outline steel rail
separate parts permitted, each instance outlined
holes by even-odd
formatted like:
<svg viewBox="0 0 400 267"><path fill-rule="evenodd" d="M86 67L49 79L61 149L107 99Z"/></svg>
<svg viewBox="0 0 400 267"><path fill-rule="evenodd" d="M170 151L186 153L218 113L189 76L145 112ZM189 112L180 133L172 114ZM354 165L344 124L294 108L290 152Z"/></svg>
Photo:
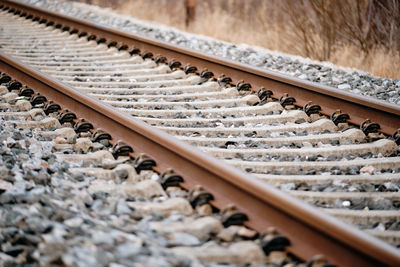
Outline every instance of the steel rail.
<svg viewBox="0 0 400 267"><path fill-rule="evenodd" d="M171 167L186 179L182 187L189 189L196 185L200 184L207 190L214 195L213 205L221 209L232 202L249 217L248 226L260 232L271 226L276 227L279 232L290 239L291 244L287 250L300 258L306 260L317 254L324 254L330 262L342 266L367 266L400 265L400 253L396 248L332 217L322 213L317 209L298 200L208 155L152 127L141 121L114 109L49 76L29 67L18 61L0 52L0 70L7 73L17 80L33 88L41 94L89 121L96 127L100 127L112 134L114 140L123 140L134 148L136 154L145 153L154 159L157 163L157 170L161 171Z"/></svg>
<svg viewBox="0 0 400 267"><path fill-rule="evenodd" d="M273 91L273 97L278 98L287 93L296 99L296 105L303 106L310 101L322 107L321 113L329 116L338 109L350 115L349 122L359 126L367 118L380 124L382 133L392 135L400 126L400 106L347 92L331 87L303 80L276 72L257 68L222 58L205 54L149 38L125 33L115 29L53 12L40 8L9 0L0 0L3 3L12 8L26 12L36 17L44 18L55 23L75 29L106 39L108 44L112 41L141 49L143 51L149 51L155 54L160 54L170 59L176 59L184 65L189 64L200 69L206 68L216 75L226 74L234 81L244 80L252 85L253 91L262 86Z"/></svg>

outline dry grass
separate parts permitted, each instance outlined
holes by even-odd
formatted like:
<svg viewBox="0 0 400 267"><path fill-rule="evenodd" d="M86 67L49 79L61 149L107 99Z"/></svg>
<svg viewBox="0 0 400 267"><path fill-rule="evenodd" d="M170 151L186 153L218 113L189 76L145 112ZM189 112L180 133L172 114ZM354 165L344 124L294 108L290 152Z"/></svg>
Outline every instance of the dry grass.
<svg viewBox="0 0 400 267"><path fill-rule="evenodd" d="M377 48L372 49L369 55L364 58L361 52L352 46L346 46L341 48L332 55L331 60L334 63L338 65L352 67L362 70L367 71L377 76L382 77L386 77L391 78L400 79L400 53L395 51L391 52L387 52L385 49Z"/></svg>
<svg viewBox="0 0 400 267"><path fill-rule="evenodd" d="M81 0L80 2L87 2L104 7L110 7L122 14L127 14L140 19L148 20L175 27L179 29L235 43L245 43L300 56L307 56L301 44L302 41L291 26L285 23L288 19L282 11L281 1L277 0L262 1L258 0L197 0L195 21L186 28L184 23L185 17L184 0L110 0L106 1L96 0ZM338 47L333 51L329 59L332 63L342 66L360 69L371 73L377 76L400 79L400 52L389 52L383 48L377 47L370 50L369 54L365 56L362 51L352 44L347 44ZM316 51L322 47L318 44L319 36L315 36L318 43L312 48ZM313 57L311 52L311 58L318 59Z"/></svg>

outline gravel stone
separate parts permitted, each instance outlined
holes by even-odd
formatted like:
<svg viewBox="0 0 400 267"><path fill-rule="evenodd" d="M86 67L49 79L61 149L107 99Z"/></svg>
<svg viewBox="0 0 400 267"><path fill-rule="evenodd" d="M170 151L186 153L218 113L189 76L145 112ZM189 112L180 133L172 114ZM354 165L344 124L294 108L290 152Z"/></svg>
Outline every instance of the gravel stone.
<svg viewBox="0 0 400 267"><path fill-rule="evenodd" d="M7 127L6 132L12 135L15 131L17 139L24 140L31 145L18 148L19 154L11 151L7 144L16 144L15 139L0 143L0 163L6 158L14 162L11 168L2 167L0 202L1 202L0 215L0 262L6 266L51 266L55 265L76 266L205 266L199 259L174 253L174 248L199 248L207 241L214 238L224 228L216 216L201 217L193 209L187 199L187 192L179 188L172 192L181 192L170 199L159 183L159 176L151 171L144 171L139 175L135 173L134 184L126 180L117 185L111 178L97 178L88 176L81 171L73 172L73 168L81 170L85 167L92 168L103 164L101 159L94 162L81 160L77 162L64 163L59 157L42 157L52 146L45 147L46 142L37 141L38 134L27 136L14 126ZM244 258L247 253L251 256L250 262L265 263L266 259L256 255L261 249L257 243L237 246L232 245L228 250L221 248L222 252L229 251L229 258L237 254L238 247L242 247L246 252L235 256L235 262L250 261ZM4 123L0 118L0 135L3 139ZM122 165L129 165L127 160L123 164L113 167L112 172ZM129 172L122 175L130 178ZM242 229L242 235L249 234ZM95 155L105 156L103 152Z"/></svg>
<svg viewBox="0 0 400 267"><path fill-rule="evenodd" d="M179 232L175 232L169 235L168 236L168 241L169 239L168 246L172 247L177 246L197 246L201 244L199 239L193 235L189 234L190 233Z"/></svg>
<svg viewBox="0 0 400 267"><path fill-rule="evenodd" d="M349 91L351 88L352 87L348 84L340 84L339 86L338 84L338 89L343 90Z"/></svg>

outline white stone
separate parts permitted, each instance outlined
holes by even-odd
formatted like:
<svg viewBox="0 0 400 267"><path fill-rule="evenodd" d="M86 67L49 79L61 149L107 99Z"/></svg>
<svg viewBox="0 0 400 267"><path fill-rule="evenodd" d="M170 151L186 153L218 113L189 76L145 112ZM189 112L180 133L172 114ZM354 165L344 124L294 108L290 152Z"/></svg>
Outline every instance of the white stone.
<svg viewBox="0 0 400 267"><path fill-rule="evenodd" d="M220 246L213 242L209 242L200 247L177 247L170 250L176 254L192 258L197 258L205 262L210 262L234 264L240 264L240 265L249 263L256 264L260 264L265 263L267 259L262 250L261 247L252 241L243 241L232 244L229 248Z"/></svg>
<svg viewBox="0 0 400 267"><path fill-rule="evenodd" d="M18 100L16 103L16 107L21 111L27 111L32 109L32 106L30 102L26 100Z"/></svg>
<svg viewBox="0 0 400 267"><path fill-rule="evenodd" d="M350 90L351 88L352 87L348 84L340 84L339 86L338 84L338 89L343 90Z"/></svg>
<svg viewBox="0 0 400 267"><path fill-rule="evenodd" d="M172 213L180 213L184 215L190 215L194 212L190 204L186 199L180 198L172 198L166 200L162 202L126 202L129 206L137 211L142 214L149 214L152 212L157 212L169 215Z"/></svg>
<svg viewBox="0 0 400 267"><path fill-rule="evenodd" d="M174 232L186 232L191 234L195 236L201 240L207 240L211 234L218 234L223 228L223 227L220 221L213 217L208 217L203 217L198 219L188 218L183 221L171 222L150 222L150 228L156 231L161 233Z"/></svg>
<svg viewBox="0 0 400 267"><path fill-rule="evenodd" d="M81 150L86 153L87 153L89 149L92 145L92 143L90 139L88 138L78 138L76 141L76 142L73 147L73 148L75 151L79 151Z"/></svg>

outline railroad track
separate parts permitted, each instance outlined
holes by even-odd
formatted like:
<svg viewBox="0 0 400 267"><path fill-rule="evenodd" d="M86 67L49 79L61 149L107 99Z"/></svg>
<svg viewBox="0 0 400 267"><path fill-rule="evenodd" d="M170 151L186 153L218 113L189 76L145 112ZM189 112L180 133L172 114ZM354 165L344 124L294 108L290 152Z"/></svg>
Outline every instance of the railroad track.
<svg viewBox="0 0 400 267"><path fill-rule="evenodd" d="M2 151L4 177L0 176L2 215L11 218L14 211L21 215L12 222L8 221L0 223L4 240L2 246L2 264L35 263L49 265L59 262L72 266L84 264L85 258L66 259L65 255L71 255L72 251L55 251L50 248L60 246L59 241L72 248L78 241L78 232L89 240L94 235L93 243L98 246L110 245L115 242L111 238L120 239L120 243L125 243L126 249L140 249L145 242L154 238L148 233L137 229L140 220L148 219L150 229L168 238L168 248L161 255L167 250L178 255L189 255L204 262L216 261L240 265L249 263L254 264L286 262L296 264L300 262L297 258L275 247L264 245L273 240L289 244L289 240L270 228L264 237L258 238L256 232L241 225L245 215L231 206L220 212L213 212L209 202L212 196L199 186L188 192L177 185L184 179L170 169L161 175L152 169L157 163L144 154L135 158L129 155L134 150L125 143L115 142L109 134L100 129L94 129L92 125L82 118L78 119L69 111L61 111L59 105L48 100L31 89L19 95L8 90L5 86L0 86L0 103L1 107L0 120L3 144ZM118 256L103 257L103 263L85 262L91 266L108 264L112 261L124 260L124 254L130 255L129 251L122 253L117 248L111 252ZM30 189L21 195L21 181L12 174L10 169L15 170L15 166L22 169L23 179L29 181ZM41 219L46 227L47 241L40 229L40 224L32 220L33 216ZM50 236L57 236L58 231L65 231L69 236L53 241ZM112 229L112 216L120 216L118 226ZM164 216L164 220L149 219L152 213ZM36 210L28 215L24 212L32 206L36 206ZM200 244L206 240L211 243L207 246L191 247ZM16 234L12 227L17 225L21 232ZM186 264L177 259L174 263L179 266ZM18 153L25 153L24 160L18 157ZM2 79L9 79L7 73L2 73ZM53 221L61 220L64 224L60 226ZM85 230L85 224L92 226L90 231ZM49 212L47 206L55 207L54 211ZM99 249L99 253L106 253L110 248L103 250ZM173 218L177 213L181 216L178 220ZM68 203L68 199L74 199L74 204ZM216 241L223 241L223 245L219 245ZM182 238L190 239L182 243ZM32 251L40 247L36 254ZM212 248L215 253L207 253ZM115 210L106 206L115 206ZM86 249L82 243L80 249ZM61 163L62 167L57 166L57 162ZM319 256L318 261L325 261ZM81 217L83 213L90 216ZM97 218L108 218L102 221Z"/></svg>
<svg viewBox="0 0 400 267"><path fill-rule="evenodd" d="M250 73L249 69L239 70L240 66L232 69L232 64L224 65L219 61L210 62L208 58L183 55L167 46L133 39L126 46L116 37L128 39L126 35L113 31L104 32L101 28L72 19L67 20L58 15L37 9L29 9L20 4L7 2L14 10L3 10L0 17L3 29L0 37L1 51L121 111L148 123L202 150L252 174L258 178L281 188L298 198L308 201L327 212L395 245L399 244L398 222L400 217L398 192L400 159L398 155L398 135L392 140L384 136L399 126L399 107L375 102L369 108L367 99L339 93L335 90L331 96L328 89L275 77L271 80L270 74ZM244 76L254 84L266 83L273 91L263 89L253 95L249 84L242 82L233 84L232 79L224 76L214 79L211 71L217 73L222 70L237 80ZM249 226L261 232L260 223L243 203L236 203L239 197L235 196L236 202L231 199L215 203L216 207L233 202L250 217ZM343 113L336 112L332 120L323 115L333 110L333 104L350 114L350 119ZM309 252L294 245L292 249L298 257L310 257L315 251ZM161 50L169 55L175 53L181 62L154 55ZM377 124L366 121L361 130L354 127L355 124L362 124L366 118L364 114L381 124L381 133ZM315 104L317 99L334 99L322 107L305 102L312 99ZM153 152L151 157L164 164L165 157ZM211 192L213 182L201 180L201 184ZM185 176L193 177L192 170L178 170ZM20 90L21 86L9 83L8 90ZM353 107L369 113L359 114L350 112ZM197 71L194 66L207 66L209 70ZM112 133L120 139L128 139L123 133ZM3 61L19 63L2 54ZM284 91L292 92L296 99L283 95ZM180 166L176 162L166 161L177 170ZM150 147L139 145L139 150L147 151ZM333 263L336 259L324 252ZM297 92L300 86L308 91ZM145 49L152 52L141 52L138 48ZM340 98L351 98L344 103ZM309 90L319 91L317 96ZM186 61L192 64L182 67ZM274 191L267 191L271 194L280 194ZM298 106L307 106L302 111ZM291 243L300 242L292 238ZM282 232L290 230L277 228ZM255 184L247 185L254 189ZM374 247L383 245L377 242ZM291 205L286 211L293 210ZM72 105L70 109L78 109Z"/></svg>

